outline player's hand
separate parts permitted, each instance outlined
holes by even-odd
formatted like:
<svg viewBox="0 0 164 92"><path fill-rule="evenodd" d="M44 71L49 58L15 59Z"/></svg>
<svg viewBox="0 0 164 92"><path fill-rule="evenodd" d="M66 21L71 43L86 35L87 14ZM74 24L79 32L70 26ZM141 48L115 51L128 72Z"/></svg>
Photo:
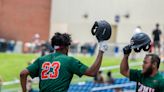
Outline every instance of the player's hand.
<svg viewBox="0 0 164 92"><path fill-rule="evenodd" d="M123 50L124 55L129 55L131 53L131 49L132 50L130 45L128 45L124 47Z"/></svg>
<svg viewBox="0 0 164 92"><path fill-rule="evenodd" d="M99 45L99 50L104 52L108 50L108 41L102 41L98 43Z"/></svg>

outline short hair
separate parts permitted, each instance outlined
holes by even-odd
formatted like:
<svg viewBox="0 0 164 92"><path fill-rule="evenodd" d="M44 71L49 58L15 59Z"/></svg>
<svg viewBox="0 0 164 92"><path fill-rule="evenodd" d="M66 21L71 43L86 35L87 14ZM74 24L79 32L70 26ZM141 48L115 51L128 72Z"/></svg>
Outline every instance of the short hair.
<svg viewBox="0 0 164 92"><path fill-rule="evenodd" d="M58 32L56 33L55 33L51 40L51 45L54 49L54 46L62 46L66 47L72 44L70 43L72 42L70 34L64 33L63 34Z"/></svg>
<svg viewBox="0 0 164 92"><path fill-rule="evenodd" d="M108 71L107 74L107 76L111 76L111 71Z"/></svg>
<svg viewBox="0 0 164 92"><path fill-rule="evenodd" d="M101 72L103 71L98 71L99 74L103 73Z"/></svg>
<svg viewBox="0 0 164 92"><path fill-rule="evenodd" d="M159 27L160 26L159 23L156 23L156 27Z"/></svg>
<svg viewBox="0 0 164 92"><path fill-rule="evenodd" d="M157 65L158 70L159 69L160 63L160 57L158 55L154 54L148 54L145 56L150 56L151 58L151 63L155 63L156 61Z"/></svg>

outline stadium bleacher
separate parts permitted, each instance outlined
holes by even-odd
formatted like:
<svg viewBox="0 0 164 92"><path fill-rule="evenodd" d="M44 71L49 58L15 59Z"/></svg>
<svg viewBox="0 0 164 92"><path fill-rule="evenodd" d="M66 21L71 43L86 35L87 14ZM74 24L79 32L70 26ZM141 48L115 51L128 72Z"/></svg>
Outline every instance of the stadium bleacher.
<svg viewBox="0 0 164 92"><path fill-rule="evenodd" d="M81 84L71 84L69 88L68 92L91 92L92 89L96 87L103 87L115 85L128 83L132 83L131 80L130 82L128 78L117 78L119 79L115 79L115 83L114 84L100 83L95 83L92 81L86 81L85 83ZM123 90L134 90L135 89L135 85L130 86L124 87L123 86ZM106 90L103 90L99 91L101 90L95 91L93 92L115 92L114 89L104 89Z"/></svg>
<svg viewBox="0 0 164 92"><path fill-rule="evenodd" d="M131 92L135 92L134 91L136 88L136 83L131 81L127 78L119 78L115 79L115 80L114 84L100 83L96 83L92 81L88 81L76 84L71 84L68 90L68 92L115 92L115 89L113 88L120 88L124 91L126 92L126 91L130 92L131 89L133 91ZM92 90L95 88L102 88L101 90ZM164 72L160 72L163 74L164 76ZM104 88L101 87L107 87L103 89ZM121 86L123 87L120 87Z"/></svg>

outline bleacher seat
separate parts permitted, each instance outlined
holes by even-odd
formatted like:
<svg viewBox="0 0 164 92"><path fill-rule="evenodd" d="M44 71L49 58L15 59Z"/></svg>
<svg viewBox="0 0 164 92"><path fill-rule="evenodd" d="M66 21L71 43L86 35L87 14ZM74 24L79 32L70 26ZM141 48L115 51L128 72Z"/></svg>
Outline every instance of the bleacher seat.
<svg viewBox="0 0 164 92"><path fill-rule="evenodd" d="M90 92L92 88L99 87L109 86L113 84L98 83L94 83L93 81L86 81L85 83L81 84L71 84L69 88L68 92ZM117 84L131 83L131 80L130 82L128 78L117 78L119 79L115 79L114 85ZM123 87L123 90L134 90L135 89L135 85L127 87ZM94 91L97 92L115 92L114 89L108 89L109 90Z"/></svg>

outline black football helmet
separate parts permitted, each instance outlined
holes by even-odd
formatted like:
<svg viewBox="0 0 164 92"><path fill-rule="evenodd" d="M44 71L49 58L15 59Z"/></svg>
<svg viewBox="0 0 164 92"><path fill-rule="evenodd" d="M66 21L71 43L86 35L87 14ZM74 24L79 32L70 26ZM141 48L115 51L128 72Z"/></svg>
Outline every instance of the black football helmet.
<svg viewBox="0 0 164 92"><path fill-rule="evenodd" d="M151 40L147 34L143 33L138 33L134 35L133 35L130 41L131 48L134 49L135 52L140 52L142 48L144 51L148 51L150 48L150 44Z"/></svg>
<svg viewBox="0 0 164 92"><path fill-rule="evenodd" d="M94 35L95 35L98 41L98 42L110 39L112 32L111 26L110 25L107 21L103 20L99 21L96 21L93 26L91 30L93 36Z"/></svg>

